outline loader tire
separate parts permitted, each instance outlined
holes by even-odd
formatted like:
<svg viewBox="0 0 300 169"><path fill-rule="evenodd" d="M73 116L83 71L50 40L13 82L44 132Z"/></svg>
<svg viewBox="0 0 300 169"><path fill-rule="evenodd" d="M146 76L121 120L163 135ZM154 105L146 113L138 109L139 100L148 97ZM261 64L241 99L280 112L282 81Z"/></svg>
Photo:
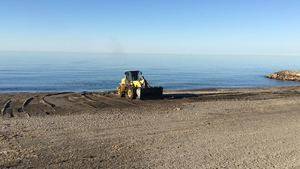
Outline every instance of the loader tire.
<svg viewBox="0 0 300 169"><path fill-rule="evenodd" d="M120 85L117 89L117 95L120 97L124 97L124 93L121 88L121 87Z"/></svg>
<svg viewBox="0 0 300 169"><path fill-rule="evenodd" d="M141 88L137 88L136 91L136 97L137 99L141 99Z"/></svg>
<svg viewBox="0 0 300 169"><path fill-rule="evenodd" d="M130 88L127 89L126 96L127 98L132 100L136 98L136 94L134 89L130 87Z"/></svg>

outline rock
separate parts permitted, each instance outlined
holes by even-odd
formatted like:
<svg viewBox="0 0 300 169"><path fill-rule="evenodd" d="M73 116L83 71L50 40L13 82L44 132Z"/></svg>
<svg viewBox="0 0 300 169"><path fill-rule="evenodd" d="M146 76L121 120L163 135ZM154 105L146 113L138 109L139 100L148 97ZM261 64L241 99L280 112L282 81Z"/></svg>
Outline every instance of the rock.
<svg viewBox="0 0 300 169"><path fill-rule="evenodd" d="M179 107L177 107L173 110L178 111L183 110Z"/></svg>
<svg viewBox="0 0 300 169"><path fill-rule="evenodd" d="M300 81L300 71L292 71L284 70L286 71L282 71L267 75L266 77L272 79L287 81Z"/></svg>

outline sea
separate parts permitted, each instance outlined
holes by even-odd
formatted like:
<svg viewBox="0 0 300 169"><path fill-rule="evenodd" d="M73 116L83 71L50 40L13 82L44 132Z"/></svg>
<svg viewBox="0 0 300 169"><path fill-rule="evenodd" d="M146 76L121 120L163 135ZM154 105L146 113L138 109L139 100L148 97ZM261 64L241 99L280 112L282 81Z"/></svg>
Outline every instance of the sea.
<svg viewBox="0 0 300 169"><path fill-rule="evenodd" d="M85 53L49 52L0 52L0 93L23 92L73 92L96 91L107 91L116 89L125 71L132 70L140 70L152 86L161 86L168 90L212 89L227 88L257 88L281 86L299 86L300 82L287 82L272 80L265 78L267 74L282 70L300 70L300 56L276 55L211 55L179 54L135 54L117 53L113 54Z"/></svg>

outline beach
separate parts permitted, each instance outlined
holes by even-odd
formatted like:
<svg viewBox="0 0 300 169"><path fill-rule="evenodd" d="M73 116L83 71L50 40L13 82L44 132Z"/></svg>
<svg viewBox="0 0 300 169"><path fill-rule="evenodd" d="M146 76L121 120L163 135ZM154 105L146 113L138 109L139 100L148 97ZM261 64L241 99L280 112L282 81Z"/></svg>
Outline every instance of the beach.
<svg viewBox="0 0 300 169"><path fill-rule="evenodd" d="M300 87L274 87L270 88L213 89L165 91L163 100L129 100L117 97L113 92L57 93L9 93L0 95L0 100L3 116L0 120L0 168L157 168L300 168Z"/></svg>
<svg viewBox="0 0 300 169"><path fill-rule="evenodd" d="M153 1L87 1L79 0L73 1L63 0L33 1L7 0L0 3L0 87L0 169L138 169L300 169L300 16L300 1L209 1L201 0L181 1L177 0Z"/></svg>

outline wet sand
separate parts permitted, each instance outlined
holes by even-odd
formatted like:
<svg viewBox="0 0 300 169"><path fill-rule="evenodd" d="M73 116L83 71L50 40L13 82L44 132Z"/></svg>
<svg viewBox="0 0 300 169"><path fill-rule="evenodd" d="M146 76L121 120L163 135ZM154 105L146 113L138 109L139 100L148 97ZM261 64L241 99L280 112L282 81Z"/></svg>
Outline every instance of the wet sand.
<svg viewBox="0 0 300 169"><path fill-rule="evenodd" d="M0 124L0 168L156 168L300 168L300 87L283 87L281 88L251 89L229 89L178 91L166 91L163 100L128 100L118 97L112 93L28 93L0 94L1 113Z"/></svg>

